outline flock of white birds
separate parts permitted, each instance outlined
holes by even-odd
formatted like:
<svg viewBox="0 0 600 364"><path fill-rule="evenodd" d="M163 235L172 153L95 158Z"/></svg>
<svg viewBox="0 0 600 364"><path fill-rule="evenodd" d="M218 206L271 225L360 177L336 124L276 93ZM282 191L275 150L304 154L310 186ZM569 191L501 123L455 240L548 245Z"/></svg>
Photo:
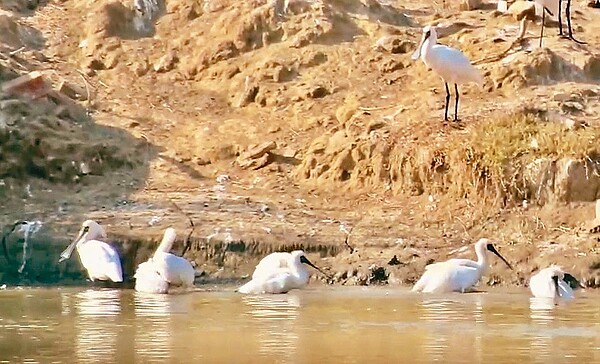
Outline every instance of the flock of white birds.
<svg viewBox="0 0 600 364"><path fill-rule="evenodd" d="M512 270L511 265L496 249L489 239L481 238L475 245L477 261L466 259L452 259L427 265L422 276L413 287L411 291L427 293L471 292L489 266L487 258L488 252L495 254ZM310 274L306 266L310 266L326 276L322 270L310 262L303 251L298 250L291 252L278 252L269 254L258 263L250 281L238 288L237 292L245 294L280 294L305 287L309 280ZM195 269L188 260L170 253L177 235L173 228L167 228L162 240L155 252L149 259L138 266L134 276L135 282L135 291L166 295L171 287L194 288ZM97 280L119 282L123 281L121 261L116 249L102 239L107 237L103 228L96 221L86 220L75 240L61 253L59 262L70 258L74 250L77 250L81 263L86 270L91 281ZM532 294L536 297L567 301L574 298L574 289L583 286L572 276L555 265L541 270L530 279L529 286Z"/></svg>
<svg viewBox="0 0 600 364"><path fill-rule="evenodd" d="M421 42L412 56L413 60L422 59L426 66L438 74L444 81L446 92L444 120L448 121L448 110L451 96L448 84L453 84L455 92L454 121L459 121L458 114L459 91L457 85L473 82L482 87L484 80L478 69L473 66L465 55L459 50L437 43L438 36L435 26L425 26L423 32ZM495 254L511 269L510 265L498 252L488 239L480 239L475 245L477 261L465 259L453 259L428 265L424 273L414 286L412 291L428 293L457 292L468 292L478 283L488 266L487 259L487 252ZM154 255L138 266L134 276L136 291L161 294L168 293L171 287L194 287L195 270L188 260L170 253L177 234L174 229L168 228ZM239 288L238 292L246 294L285 293L291 290L304 287L308 282L310 274L305 265L313 267L323 273L320 269L310 262L302 250L289 253L277 252L264 257L256 267L251 280ZM78 236L61 254L60 262L71 257L73 250L77 249L81 262L87 271L90 280L109 280L115 282L123 282L121 262L118 253L112 246L101 240L107 238L104 229L97 223L88 219L83 224ZM568 300L574 297L572 290L580 285L575 278L555 265L540 271L530 279L529 285L533 296ZM542 43L544 24L546 13L553 17L557 16L560 23L560 35L562 35L561 6L562 0L534 0L542 15L542 28L540 36L540 47ZM569 34L564 36L579 43L572 35L570 12L570 0L566 0L566 13ZM498 7L501 11L506 5L505 0L500 0Z"/></svg>

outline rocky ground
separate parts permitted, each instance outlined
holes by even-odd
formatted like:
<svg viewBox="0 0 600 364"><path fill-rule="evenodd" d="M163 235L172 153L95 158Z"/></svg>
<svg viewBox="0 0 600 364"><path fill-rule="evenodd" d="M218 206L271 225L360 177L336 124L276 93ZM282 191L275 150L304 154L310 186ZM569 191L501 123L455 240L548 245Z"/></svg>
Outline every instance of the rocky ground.
<svg viewBox="0 0 600 364"><path fill-rule="evenodd" d="M186 257L195 262L200 282L239 279L249 274L260 257L275 250L305 249L313 261L331 273L335 284L412 284L428 262L459 256L474 257L470 245L481 237L490 237L515 268L513 272L494 259L486 284L522 285L536 269L557 262L592 286L600 285L595 214L595 200L600 197L599 150L600 13L582 1L572 1L573 30L584 46L557 36L557 22L548 21L542 49L538 46L539 22L530 25L524 39L515 42L520 24L514 15L496 12L496 2L483 2L466 11L464 4L432 1L317 0L274 1L181 0L143 1L139 11L132 2L67 0L38 1L0 0L0 194L4 213L0 219L6 232L15 219L39 220L44 225L23 250L23 233L11 235L7 240L12 260L2 272L3 281L30 284L82 281L81 269L76 259L58 266L57 257L87 217L99 221L122 251L127 273L147 257L167 226L178 228L182 244L194 224ZM443 124L444 86L438 76L410 58L426 24L437 24L441 43L461 49L482 71L485 87L461 86L460 124Z"/></svg>

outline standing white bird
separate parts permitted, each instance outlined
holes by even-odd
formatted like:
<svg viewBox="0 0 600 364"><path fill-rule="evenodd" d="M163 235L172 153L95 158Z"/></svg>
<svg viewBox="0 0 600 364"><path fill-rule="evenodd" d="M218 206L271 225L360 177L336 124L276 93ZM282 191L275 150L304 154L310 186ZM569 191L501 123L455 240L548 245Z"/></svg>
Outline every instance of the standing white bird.
<svg viewBox="0 0 600 364"><path fill-rule="evenodd" d="M165 232L162 240L153 256L145 262L139 265L134 276L136 280L135 288L137 291L151 293L167 293L170 286L194 287L195 270L189 261L184 258L169 253L176 238L176 231L172 228L167 228Z"/></svg>
<svg viewBox="0 0 600 364"><path fill-rule="evenodd" d="M534 297L539 298L560 298L564 300L570 300L574 298L574 289L583 286L572 275L563 271L560 267L553 265L540 271L530 278L529 285L531 291Z"/></svg>
<svg viewBox="0 0 600 364"><path fill-rule="evenodd" d="M545 19L545 14L547 13L551 16L558 17L559 27L559 36L565 37L574 41L580 44L585 44L587 43L575 39L572 33L571 17L570 10L571 4L571 0L567 0L565 12L567 19L568 36L563 34L562 22L561 15L561 7L563 0L533 0L535 4L541 8L542 17L542 21L539 46L542 47L542 43Z"/></svg>
<svg viewBox="0 0 600 364"><path fill-rule="evenodd" d="M468 290L477 283L487 268L487 251L494 253L511 269L510 265L498 252L493 245L488 239L482 238L475 245L475 251L478 259L476 262L468 259L451 259L447 261L426 265L424 274L413 287L412 291L430 293L455 292L464 292Z"/></svg>
<svg viewBox="0 0 600 364"><path fill-rule="evenodd" d="M437 35L436 28L432 26L427 26L423 28L423 35L420 44L413 54L412 59L416 61L421 58L429 70L432 69L444 80L446 92L444 120L448 122L448 110L450 98L450 91L447 83L454 83L456 96L454 121L458 121L458 107L459 97L458 84L465 84L471 82L477 83L480 87L483 86L483 78L478 69L473 66L465 55L459 50L443 45L437 44Z"/></svg>
<svg viewBox="0 0 600 364"><path fill-rule="evenodd" d="M99 224L92 220L87 220L83 222L82 227L77 237L60 255L59 263L69 258L76 247L82 265L87 270L90 281L101 280L110 280L114 282L122 282L123 280L121 261L117 252L114 248L105 242L96 239L107 238L105 231Z"/></svg>
<svg viewBox="0 0 600 364"><path fill-rule="evenodd" d="M272 294L286 293L292 289L304 287L308 282L309 276L309 272L303 264L309 265L325 275L327 275L308 260L303 251L299 250L290 253L282 252L276 252L268 255L262 259L256 267L252 276L252 280L240 287L237 291L246 294L251 294L274 293Z"/></svg>

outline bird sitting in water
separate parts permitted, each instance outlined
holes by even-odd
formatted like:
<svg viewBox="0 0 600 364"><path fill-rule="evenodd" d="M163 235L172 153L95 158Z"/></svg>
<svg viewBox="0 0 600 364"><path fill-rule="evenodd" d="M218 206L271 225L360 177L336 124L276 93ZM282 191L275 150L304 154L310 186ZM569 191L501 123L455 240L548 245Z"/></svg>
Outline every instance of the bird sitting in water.
<svg viewBox="0 0 600 364"><path fill-rule="evenodd" d="M412 291L417 292L433 293L454 292L465 292L471 289L479 280L487 268L487 251L494 253L511 269L511 265L500 255L489 239L482 238L475 245L475 249L478 260L476 262L468 259L451 259L447 261L426 265L424 274L413 287Z"/></svg>
<svg viewBox="0 0 600 364"><path fill-rule="evenodd" d="M145 262L140 264L136 270L134 277L136 281L135 288L137 291L149 293L168 293L168 288L172 286L181 286L185 288L194 287L195 270L189 261L184 258L174 255L170 251L176 238L176 231L172 228L166 228L163 238L153 256Z"/></svg>
<svg viewBox="0 0 600 364"><path fill-rule="evenodd" d="M240 287L237 291L246 294L253 294L274 293L272 294L286 293L291 290L304 287L308 282L309 278L309 272L303 264L309 265L325 275L327 275L308 260L303 251L299 250L290 253L282 252L276 252L268 255L262 259L256 267L252 276L252 280Z"/></svg>
<svg viewBox="0 0 600 364"><path fill-rule="evenodd" d="M583 286L577 279L570 274L563 271L560 267L553 265L540 271L530 278L529 287L534 297L539 298L544 298L570 300L574 298L574 290Z"/></svg>
<svg viewBox="0 0 600 364"><path fill-rule="evenodd" d="M119 255L114 247L99 239L107 237L105 231L99 224L92 220L87 220L83 222L82 227L77 237L60 255L59 263L70 258L74 249L76 248L82 265L87 270L90 281L98 280L103 281L109 280L115 282L122 282L123 278L121 262Z"/></svg>
<svg viewBox="0 0 600 364"><path fill-rule="evenodd" d="M481 88L483 85L483 78L478 69L474 67L463 53L456 49L443 45L437 44L437 32L435 27L431 26L427 26L423 28L423 35L420 44L413 54L412 59L416 61L421 58L427 67L434 70L444 80L446 92L444 120L448 122L448 110L450 98L450 91L447 83L454 84L456 96L454 122L459 121L458 116L458 107L459 97L458 84L465 84L471 82L477 83Z"/></svg>

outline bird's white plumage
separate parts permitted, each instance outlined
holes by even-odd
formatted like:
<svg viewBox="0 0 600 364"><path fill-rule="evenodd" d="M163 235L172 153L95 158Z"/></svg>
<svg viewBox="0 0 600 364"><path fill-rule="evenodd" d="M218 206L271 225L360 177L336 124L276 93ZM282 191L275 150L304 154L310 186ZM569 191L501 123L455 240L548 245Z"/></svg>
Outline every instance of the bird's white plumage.
<svg viewBox="0 0 600 364"><path fill-rule="evenodd" d="M308 282L309 276L309 272L300 260L305 254L301 251L295 251L291 253L276 252L264 257L257 266L252 276L252 280L240 287L237 292L248 294L274 293L273 294L285 293L293 289L304 287Z"/></svg>
<svg viewBox="0 0 600 364"><path fill-rule="evenodd" d="M139 292L162 294L168 293L169 284L159 273L154 266L151 260L139 264L134 275L135 283L135 290Z"/></svg>
<svg viewBox="0 0 600 364"><path fill-rule="evenodd" d="M551 266L541 270L530 278L529 284L530 290L535 298L557 298L559 297L565 300L570 300L574 298L574 292L567 282L564 281L564 272L559 266ZM554 275L558 278L556 284L553 279ZM558 292L557 288L558 285Z"/></svg>
<svg viewBox="0 0 600 364"><path fill-rule="evenodd" d="M170 286L181 286L186 288L194 286L195 270L189 261L184 258L169 253L176 238L176 231L172 228L166 229L162 240L154 254L148 261L140 264L136 270L135 277L136 281L135 290L148 293L167 293Z"/></svg>
<svg viewBox="0 0 600 364"><path fill-rule="evenodd" d="M123 282L122 268L120 258L115 248L105 242L97 239L106 238L106 234L103 228L97 222L90 220L86 220L83 224L78 237L60 256L67 260L73 249L76 248L82 265L87 270L89 279L93 281L98 280L110 280L114 282Z"/></svg>
<svg viewBox="0 0 600 364"><path fill-rule="evenodd" d="M476 262L468 259L451 259L447 261L431 264L425 267L425 271L421 278L417 281L412 290L416 292L434 293L453 292L465 292L472 288L479 280L487 268L487 245L491 243L488 239L480 239L475 245L475 249L478 260Z"/></svg>
<svg viewBox="0 0 600 364"><path fill-rule="evenodd" d="M437 33L435 27L431 26L426 26L423 30L423 36L420 44L412 56L413 60L422 59L426 66L438 74L446 83L463 84L473 82L481 86L483 85L483 78L477 68L472 65L467 57L460 50L443 45L437 44Z"/></svg>

